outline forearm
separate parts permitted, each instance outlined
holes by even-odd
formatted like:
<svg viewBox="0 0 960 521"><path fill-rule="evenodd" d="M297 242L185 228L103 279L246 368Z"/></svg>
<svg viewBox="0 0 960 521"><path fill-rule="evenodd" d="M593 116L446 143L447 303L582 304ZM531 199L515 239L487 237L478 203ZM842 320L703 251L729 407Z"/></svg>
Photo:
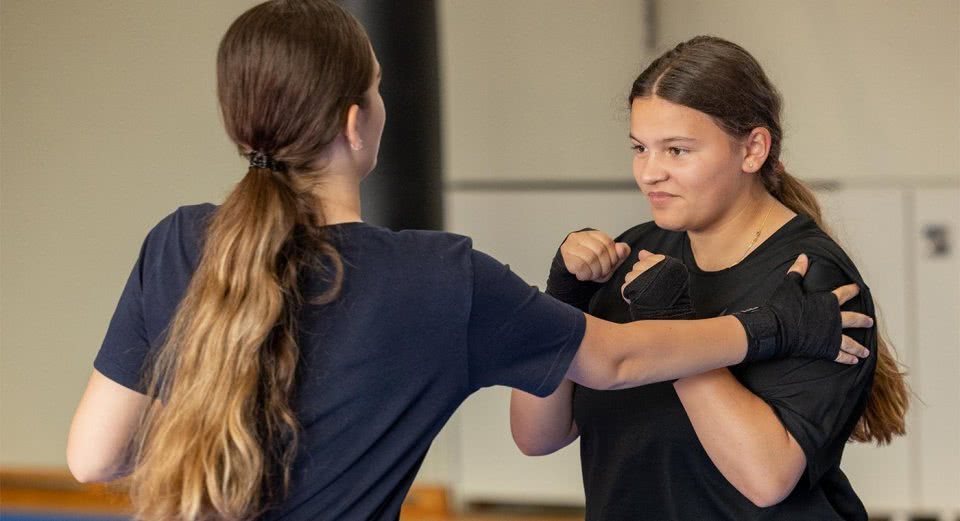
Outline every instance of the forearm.
<svg viewBox="0 0 960 521"><path fill-rule="evenodd" d="M573 419L572 406L573 382L565 379L553 394L542 398L517 390L512 390L510 412L511 430L515 443L524 454L530 456L550 454L572 443L578 436L578 431Z"/></svg>
<svg viewBox="0 0 960 521"><path fill-rule="evenodd" d="M94 371L72 421L67 442L67 463L74 477L81 482L91 482L108 481L122 477L130 472L132 456L131 443L143 412L150 402L148 397L123 387Z"/></svg>
<svg viewBox="0 0 960 521"><path fill-rule="evenodd" d="M739 363L746 354L747 338L742 325L735 317L727 316L701 320L669 320L639 321L627 324L615 324L587 315L587 328L579 350L567 375L572 380L594 389L620 389L679 378Z"/></svg>
<svg viewBox="0 0 960 521"><path fill-rule="evenodd" d="M701 443L713 463L728 481L757 506L766 507L780 502L791 492L802 475L806 463L804 453L796 441L784 427L768 404L748 390L726 369L718 369L707 373L677 380L674 386Z"/></svg>

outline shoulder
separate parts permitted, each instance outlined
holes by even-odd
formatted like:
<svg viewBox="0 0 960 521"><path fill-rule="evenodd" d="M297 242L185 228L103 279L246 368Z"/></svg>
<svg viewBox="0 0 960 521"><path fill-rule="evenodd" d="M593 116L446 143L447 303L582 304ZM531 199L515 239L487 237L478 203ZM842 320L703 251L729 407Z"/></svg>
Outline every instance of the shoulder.
<svg viewBox="0 0 960 521"><path fill-rule="evenodd" d="M790 245L788 250L793 258L802 253L807 255L811 262L805 281L807 286L811 288L820 289L853 282L865 287L865 282L855 264L840 244L808 218L803 216L799 216L792 222L787 224L791 229L787 239Z"/></svg>
<svg viewBox="0 0 960 521"><path fill-rule="evenodd" d="M465 236L441 231L421 230L409 230L395 231L374 225L361 224L342 227L337 230L339 247L355 259L358 265L376 265L395 273L415 274L416 279L441 277L455 275L463 276L471 269L473 246L472 240Z"/></svg>
<svg viewBox="0 0 960 521"><path fill-rule="evenodd" d="M381 227L368 225L364 227L365 233L365 241L372 242L386 249L400 251L408 255L416 255L419 259L429 258L448 259L452 256L459 256L468 255L473 246L472 241L469 237L447 232L428 230L410 230L394 231Z"/></svg>
<svg viewBox="0 0 960 521"><path fill-rule="evenodd" d="M218 207L210 203L196 204L179 207L159 221L151 230L148 235L148 240L160 241L174 237L182 239L191 239L197 243L201 240L205 232L208 223Z"/></svg>
<svg viewBox="0 0 960 521"><path fill-rule="evenodd" d="M203 241L209 221L217 209L216 205L206 203L179 207L167 215L151 228L143 242L140 255L143 266L149 273L166 272L173 269L191 271L199 261Z"/></svg>

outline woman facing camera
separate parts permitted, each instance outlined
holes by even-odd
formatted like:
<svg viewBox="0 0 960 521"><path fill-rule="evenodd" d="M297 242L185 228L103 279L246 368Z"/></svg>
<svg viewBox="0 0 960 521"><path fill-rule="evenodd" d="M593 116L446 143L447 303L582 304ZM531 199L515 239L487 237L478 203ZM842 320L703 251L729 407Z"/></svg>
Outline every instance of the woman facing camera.
<svg viewBox="0 0 960 521"><path fill-rule="evenodd" d="M738 45L715 37L698 37L682 43L653 62L635 81L629 99L634 176L652 211L655 221L637 225L614 240L602 232L589 230L568 234L554 261L546 292L599 317L616 322L644 319L682 319L712 317L750 310L764 301L779 284L780 274L801 251L810 255L810 270L802 285L810 291L852 282L861 286L861 294L846 307L874 316L874 302L856 267L825 230L815 196L785 170L782 161L781 98L754 58ZM694 519L867 520L865 509L839 466L846 441L886 443L903 432L908 391L886 341L872 328L852 335L877 355L849 366L822 360L790 359L750 363L632 389L601 391L566 381L547 399L513 391L511 416L514 438L523 452L533 455L551 453L579 438L588 520L689 520Z"/></svg>

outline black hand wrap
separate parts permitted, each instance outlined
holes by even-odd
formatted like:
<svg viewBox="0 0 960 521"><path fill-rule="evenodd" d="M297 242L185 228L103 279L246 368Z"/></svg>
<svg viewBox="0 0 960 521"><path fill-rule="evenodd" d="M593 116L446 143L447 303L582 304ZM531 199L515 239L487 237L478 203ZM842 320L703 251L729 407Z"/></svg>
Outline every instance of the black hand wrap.
<svg viewBox="0 0 960 521"><path fill-rule="evenodd" d="M695 318L695 311L689 293L689 274L684 264L676 259L668 256L630 282L623 291L623 295L630 303L629 309L633 320L678 320Z"/></svg>
<svg viewBox="0 0 960 521"><path fill-rule="evenodd" d="M557 247L557 253L553 257L553 261L550 265L550 274L547 278L547 289L545 293L565 304L569 304L581 311L586 312L594 293L604 285L597 282L577 280L577 276L569 272L560 252L560 248L573 234L581 232L594 231L594 228L585 228L567 234L560 243L560 247Z"/></svg>
<svg viewBox="0 0 960 521"><path fill-rule="evenodd" d="M590 281L581 281L568 271L563 260L559 249L558 249L551 265L545 293L565 303L584 311L588 308L590 299L603 284Z"/></svg>
<svg viewBox="0 0 960 521"><path fill-rule="evenodd" d="M792 356L835 360L840 350L842 327L838 300L831 292L822 292L806 294L803 289L803 276L791 271L763 306L742 311L732 314L743 323L748 339L748 347L745 362Z"/></svg>

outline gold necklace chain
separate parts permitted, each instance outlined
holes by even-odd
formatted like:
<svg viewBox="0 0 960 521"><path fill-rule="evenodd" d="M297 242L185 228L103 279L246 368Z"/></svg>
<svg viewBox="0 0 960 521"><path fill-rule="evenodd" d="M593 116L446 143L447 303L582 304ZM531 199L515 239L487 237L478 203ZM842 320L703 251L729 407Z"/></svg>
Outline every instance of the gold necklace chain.
<svg viewBox="0 0 960 521"><path fill-rule="evenodd" d="M753 238L745 252L732 266L737 264L744 260L749 253L753 249L761 235L762 231L765 226L766 221L773 206L774 205L769 205L764 215L760 228L756 232L753 237Z"/></svg>

